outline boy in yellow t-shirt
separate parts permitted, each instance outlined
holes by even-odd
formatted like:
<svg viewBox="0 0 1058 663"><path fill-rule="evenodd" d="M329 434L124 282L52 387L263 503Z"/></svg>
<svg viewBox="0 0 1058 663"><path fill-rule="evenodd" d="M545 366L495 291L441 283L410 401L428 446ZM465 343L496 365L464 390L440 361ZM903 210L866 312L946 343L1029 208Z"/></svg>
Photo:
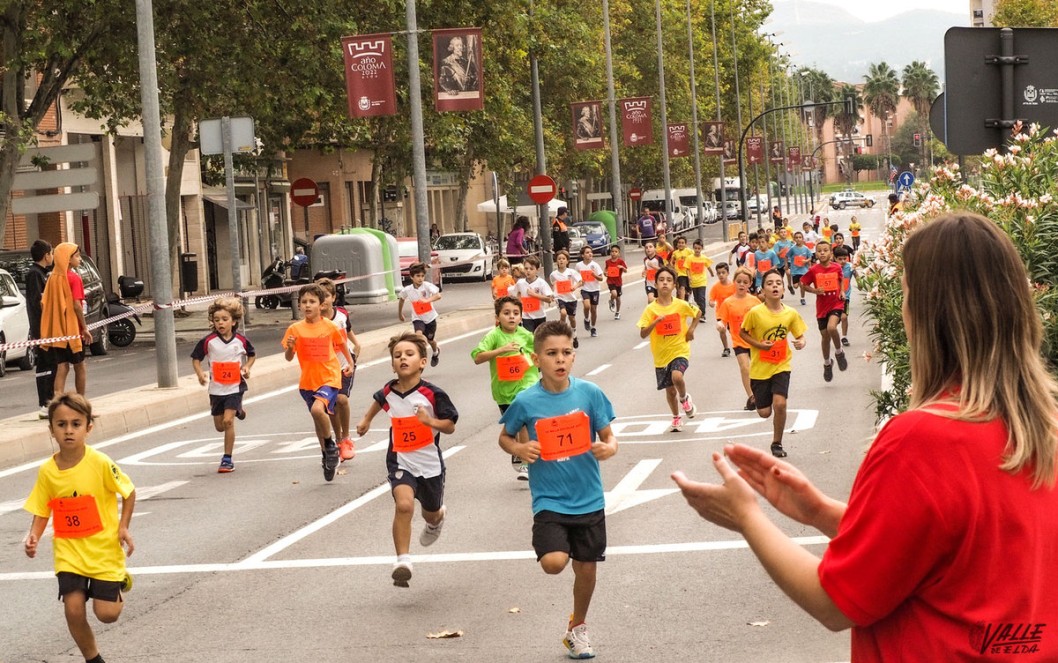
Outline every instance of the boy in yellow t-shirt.
<svg viewBox="0 0 1058 663"><path fill-rule="evenodd" d="M681 235L675 239L676 248L672 253L670 257L670 264L675 268L677 275L677 297L686 301L690 300L690 289L689 268L687 264L687 260L693 253L687 246L687 239Z"/></svg>
<svg viewBox="0 0 1058 663"><path fill-rule="evenodd" d="M854 252L858 251L860 244L860 240L862 227L856 216L852 216L849 225L849 231L851 236L852 250Z"/></svg>
<svg viewBox="0 0 1058 663"><path fill-rule="evenodd" d="M774 456L782 458L788 456L782 445L783 430L786 422L787 402L791 370L791 358L789 348L788 336L794 336L793 347L799 350L805 347L806 342L803 336L807 327L797 311L781 303L784 287L782 274L773 269L765 274L762 289L764 303L751 309L742 321L740 336L751 348L750 379L758 415L762 418L767 418L774 412L771 452Z"/></svg>
<svg viewBox="0 0 1058 663"><path fill-rule="evenodd" d="M647 305L637 324L642 338L650 337L650 344L654 362L658 390L665 390L668 403L673 416L671 432L679 432L682 426L681 409L690 419L696 415L696 409L686 388L684 375L689 366L690 344L701 313L695 305L673 297L676 283L676 271L671 267L666 266L659 269L656 278L659 298Z"/></svg>
<svg viewBox="0 0 1058 663"><path fill-rule="evenodd" d="M695 303L699 309L699 320L703 323L706 310L708 292L707 288L709 275L715 275L712 266L712 260L707 256L703 254L703 241L697 238L693 243L693 252L685 259L685 265L689 275L689 287ZM686 298L690 302L690 295Z"/></svg>
<svg viewBox="0 0 1058 663"><path fill-rule="evenodd" d="M91 598L94 615L103 623L113 623L119 618L124 604L122 593L131 590L132 580L125 568L125 559L136 549L129 530L136 497L134 484L108 456L86 445L87 434L92 430L92 408L83 396L68 391L52 400L48 408L49 429L60 450L40 467L36 482L23 508L33 515L31 527L23 542L25 555L33 559L50 517L54 528L54 564L69 631L87 663L103 663L93 632L87 620L87 602ZM122 495L122 509L118 515L117 494Z"/></svg>
<svg viewBox="0 0 1058 663"><path fill-rule="evenodd" d="M333 322L322 317L322 307L327 292L315 282L301 287L298 293L298 304L304 319L289 326L284 334L283 343L287 362L297 356L301 370L299 391L309 409L321 448L323 473L326 481L332 481L340 459L338 446L332 436L332 418L336 416L335 408L343 377L351 377L354 361L347 346L345 334ZM345 358L344 369L337 358L340 352Z"/></svg>

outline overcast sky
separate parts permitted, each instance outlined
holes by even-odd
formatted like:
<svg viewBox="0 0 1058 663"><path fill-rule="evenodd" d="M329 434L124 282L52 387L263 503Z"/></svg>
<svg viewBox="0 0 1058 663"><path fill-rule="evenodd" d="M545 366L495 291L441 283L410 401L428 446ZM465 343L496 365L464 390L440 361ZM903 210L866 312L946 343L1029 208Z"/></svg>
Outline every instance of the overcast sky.
<svg viewBox="0 0 1058 663"><path fill-rule="evenodd" d="M969 0L964 0L812 0L812 2L837 6L854 15L868 22L882 20L898 14L916 9L929 9L964 14L969 14ZM799 0L773 0L775 4L794 2Z"/></svg>

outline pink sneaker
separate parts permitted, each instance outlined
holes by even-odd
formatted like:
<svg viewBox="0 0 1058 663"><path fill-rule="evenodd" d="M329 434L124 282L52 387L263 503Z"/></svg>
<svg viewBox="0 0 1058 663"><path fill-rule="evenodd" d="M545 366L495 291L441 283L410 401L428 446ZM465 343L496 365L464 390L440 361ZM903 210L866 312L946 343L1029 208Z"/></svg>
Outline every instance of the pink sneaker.
<svg viewBox="0 0 1058 663"><path fill-rule="evenodd" d="M346 437L341 440L338 445L339 447L340 458L342 462L353 459L356 455L355 445L350 438Z"/></svg>

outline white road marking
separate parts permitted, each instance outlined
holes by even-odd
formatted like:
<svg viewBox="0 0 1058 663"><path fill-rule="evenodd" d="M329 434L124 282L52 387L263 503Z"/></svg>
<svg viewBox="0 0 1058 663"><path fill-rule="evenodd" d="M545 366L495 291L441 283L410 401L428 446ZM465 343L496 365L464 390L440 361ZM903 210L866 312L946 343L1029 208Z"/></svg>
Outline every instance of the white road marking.
<svg viewBox="0 0 1058 663"><path fill-rule="evenodd" d="M645 340L634 346L633 350L638 350L642 349L646 347L650 344L650 340Z"/></svg>
<svg viewBox="0 0 1058 663"><path fill-rule="evenodd" d="M660 464L663 459L646 459L638 462L618 483L613 489L605 494L606 501L605 514L608 516L626 509L678 492L678 488L674 488L639 490L639 487Z"/></svg>
<svg viewBox="0 0 1058 663"><path fill-rule="evenodd" d="M187 481L172 481L154 486L139 486L136 488L137 498L137 502L143 501L179 487L189 482ZM25 501L24 499L5 501L0 503L0 515L16 511L20 511Z"/></svg>
<svg viewBox="0 0 1058 663"><path fill-rule="evenodd" d="M670 433L671 415L664 413L618 417L610 426L622 444L665 444L695 441L718 440L767 436L772 434L772 423L770 419L760 419L755 412L739 411L699 412L697 419L684 421L682 433ZM814 427L820 413L816 410L790 409L786 432L802 432ZM749 429L742 433L732 432L740 429Z"/></svg>
<svg viewBox="0 0 1058 663"><path fill-rule="evenodd" d="M593 376L597 375L601 373L610 367L611 367L611 364L604 364L587 373L586 376Z"/></svg>
<svg viewBox="0 0 1058 663"><path fill-rule="evenodd" d="M223 446L223 437L211 437L172 442L116 460L119 465L156 466L213 465ZM240 463L280 462L319 458L319 442L314 433L304 432L264 434L258 437L268 438L298 436L293 440L276 441L265 439L254 439L237 441L234 451L240 458ZM381 433L385 438L372 443L364 438L356 440L367 445L358 449L358 453L385 451L388 447L388 428L370 430L374 433ZM154 460L154 458L173 452L182 447L196 444L201 446L176 454L175 458L187 460L176 461ZM265 447L269 449L261 452L275 457L245 457L248 452ZM272 444L279 448L271 449Z"/></svg>
<svg viewBox="0 0 1058 663"><path fill-rule="evenodd" d="M200 564L170 565L130 568L132 575L160 575L241 571L365 566L390 566L393 562L393 555L287 560ZM733 540L618 546L610 546L605 553L609 556L707 552L711 551L749 549L744 539ZM413 558L414 564L525 560L536 560L535 552L531 550L428 554L416 554ZM0 573L0 581L54 580L54 571ZM793 537L792 542L802 546L826 545L830 540L824 536Z"/></svg>
<svg viewBox="0 0 1058 663"><path fill-rule="evenodd" d="M261 562L314 533L380 496L390 491L388 481L381 484L370 491L315 521L288 535L244 559L240 564L253 564ZM441 455L446 459L465 448L462 444L445 450Z"/></svg>

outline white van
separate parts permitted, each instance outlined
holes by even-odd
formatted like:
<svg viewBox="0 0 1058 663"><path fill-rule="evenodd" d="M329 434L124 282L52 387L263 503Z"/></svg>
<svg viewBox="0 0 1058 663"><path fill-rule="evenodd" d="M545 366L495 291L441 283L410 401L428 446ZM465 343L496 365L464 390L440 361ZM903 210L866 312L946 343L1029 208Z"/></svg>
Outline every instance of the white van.
<svg viewBox="0 0 1058 663"><path fill-rule="evenodd" d="M672 190L679 201L687 218L687 228L696 228L699 223L697 218L698 212L698 194L696 188L680 188ZM711 224L717 221L719 217L715 204L711 202L711 197L708 192L703 191L702 211L704 216L702 223Z"/></svg>
<svg viewBox="0 0 1058 663"><path fill-rule="evenodd" d="M681 203L677 193L678 189L671 189L671 202L672 216L669 220L669 231L676 233L682 232L692 225L691 217L686 214L685 206ZM641 208L647 206L655 211L663 213L665 209L665 189L656 189L645 191L639 203Z"/></svg>

